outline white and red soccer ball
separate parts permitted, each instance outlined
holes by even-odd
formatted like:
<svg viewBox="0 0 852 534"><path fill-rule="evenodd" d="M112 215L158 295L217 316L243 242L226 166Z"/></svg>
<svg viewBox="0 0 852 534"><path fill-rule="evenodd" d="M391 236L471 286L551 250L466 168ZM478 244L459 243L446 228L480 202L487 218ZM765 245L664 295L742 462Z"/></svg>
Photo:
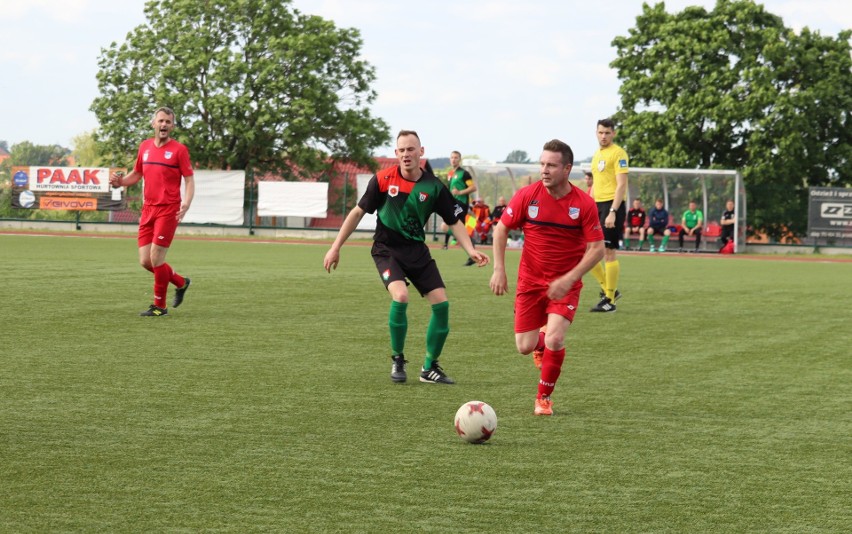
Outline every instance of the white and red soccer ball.
<svg viewBox="0 0 852 534"><path fill-rule="evenodd" d="M464 440L470 443L479 444L483 443L490 439L497 427L497 417L495 412L489 404L481 401L469 401L461 406L456 413L454 421L454 425L457 433Z"/></svg>

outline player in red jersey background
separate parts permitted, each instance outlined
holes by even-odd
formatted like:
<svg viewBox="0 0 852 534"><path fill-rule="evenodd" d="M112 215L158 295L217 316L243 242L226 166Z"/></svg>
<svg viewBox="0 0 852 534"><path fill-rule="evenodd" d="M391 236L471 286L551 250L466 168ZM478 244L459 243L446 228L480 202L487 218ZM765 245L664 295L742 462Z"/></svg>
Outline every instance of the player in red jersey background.
<svg viewBox="0 0 852 534"><path fill-rule="evenodd" d="M114 187L130 186L144 178L143 206L139 224L138 241L140 265L154 274L154 299L149 308L139 315L156 317L168 315L166 299L169 282L177 288L172 306L177 307L182 303L184 295L190 284L190 279L177 274L164 260L174 237L177 226L190 207L194 194L194 172L191 164L189 152L186 146L171 138L171 133L175 126L175 113L170 108L160 107L154 114L151 124L154 129L154 137L143 141L140 145L134 170L126 176L113 173L110 178L110 184ZM181 180L185 181L185 198L181 198Z"/></svg>
<svg viewBox="0 0 852 534"><path fill-rule="evenodd" d="M570 184L568 179L573 163L573 151L563 141L553 140L544 145L540 161L541 180L519 190L510 201L493 234L494 270L489 284L495 295L503 295L509 290L505 265L505 255L509 229L521 229L524 234L524 244L519 266L514 325L516 346L520 354L529 354L538 348L543 350L541 371L534 411L535 415L553 415L551 396L561 371L565 355L565 334L575 315L582 286L582 276L604 257L603 234L595 202L588 194ZM546 332L540 332L540 327L547 325Z"/></svg>

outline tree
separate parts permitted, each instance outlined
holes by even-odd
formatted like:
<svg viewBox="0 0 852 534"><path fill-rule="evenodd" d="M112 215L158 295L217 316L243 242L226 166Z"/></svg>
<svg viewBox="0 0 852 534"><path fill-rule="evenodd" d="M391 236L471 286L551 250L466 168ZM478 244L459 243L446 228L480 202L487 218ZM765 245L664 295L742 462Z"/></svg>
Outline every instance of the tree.
<svg viewBox="0 0 852 534"><path fill-rule="evenodd" d="M108 165L107 158L99 154L95 131L90 131L78 135L71 140L74 147L72 154L77 165L91 167L98 167Z"/></svg>
<svg viewBox="0 0 852 534"><path fill-rule="evenodd" d="M632 165L683 168L731 168L741 170L747 187L749 224L777 238L787 229L801 236L807 228L807 186L852 186L852 64L849 41L852 31L841 31L835 39L804 28L799 34L785 27L782 20L751 0L719 0L712 11L690 6L679 13L667 14L664 4L645 5L629 35L614 39L618 57L612 64L621 80L621 108L615 116L620 125L619 141L629 150Z"/></svg>
<svg viewBox="0 0 852 534"><path fill-rule="evenodd" d="M531 161L529 157L527 152L522 150L514 150L507 155L505 161L502 163L530 163Z"/></svg>
<svg viewBox="0 0 852 534"><path fill-rule="evenodd" d="M3 163L8 163L9 167L16 166L62 166L67 165L67 157L70 153L69 149L56 145L36 145L28 141L24 141L14 145L9 149L10 157Z"/></svg>
<svg viewBox="0 0 852 534"><path fill-rule="evenodd" d="M176 137L189 146L194 162L202 168L220 169L228 168L275 172L286 177L325 169L330 157L373 166L372 151L390 139L388 124L372 116L367 106L377 97L370 84L375 80L374 68L359 58L362 42L357 29L337 29L332 22L291 9L289 0L221 0L213 3L190 0L149 0L144 8L148 22L129 32L125 43L101 51L97 78L101 95L91 104L100 124L98 139L103 153L126 154L132 160L140 139L151 135L150 121L154 108L167 105L176 111Z"/></svg>

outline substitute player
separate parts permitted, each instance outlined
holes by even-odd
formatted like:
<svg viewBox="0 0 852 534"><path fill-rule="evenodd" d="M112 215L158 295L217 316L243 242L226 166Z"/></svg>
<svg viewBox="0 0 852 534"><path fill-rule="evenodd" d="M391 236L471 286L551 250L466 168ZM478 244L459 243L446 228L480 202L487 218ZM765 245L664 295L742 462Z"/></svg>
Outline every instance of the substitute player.
<svg viewBox="0 0 852 534"><path fill-rule="evenodd" d="M110 184L114 187L128 187L144 178L144 194L138 234L139 260L143 267L154 274L154 300L148 309L140 313L141 316L159 317L168 315L166 300L169 282L177 287L172 307L180 307L191 280L175 272L165 259L179 223L189 209L193 199L195 186L193 169L187 147L170 137L175 125L175 113L170 108L160 107L154 114L151 124L154 129L154 137L141 142L133 171L125 176L114 173L110 176ZM181 178L185 184L185 196L181 200Z"/></svg>
<svg viewBox="0 0 852 534"><path fill-rule="evenodd" d="M596 134L599 146L592 160L592 172L594 176L594 198L597 204L600 222L603 227L605 244L604 265L598 264L590 271L599 283L604 294L597 305L589 311L607 313L616 311L615 301L619 298L618 285L620 274L620 266L616 253L623 236L626 214L626 207L624 201L628 185L628 155L620 146L613 143L615 135L614 122L610 119L602 119L597 122Z"/></svg>
<svg viewBox="0 0 852 534"><path fill-rule="evenodd" d="M641 251L645 238L645 231L646 213L642 205L641 199L636 198L633 202L633 207L627 213L627 227L624 239L624 243L625 249L630 250L630 237L635 234L638 234L639 240L636 250Z"/></svg>
<svg viewBox="0 0 852 534"><path fill-rule="evenodd" d="M516 345L519 352L526 355L538 348L544 349L534 415L553 415L553 404L551 398L565 358L565 334L575 315L582 286L582 276L604 257L603 235L595 202L585 192L571 185L568 179L573 163L573 151L563 141L551 140L544 145L540 161L541 180L519 190L510 201L493 234L494 271L489 285L496 296L506 294L508 286L505 264L505 254L509 229L522 229L525 239L520 261L516 294L514 328ZM541 327L547 325L546 332L540 332Z"/></svg>
<svg viewBox="0 0 852 534"><path fill-rule="evenodd" d="M371 253L379 274L391 298L389 321L392 365L391 380L399 383L407 381L404 352L407 327L408 285L410 281L431 306L431 317L426 334L426 355L420 375L420 382L454 384L453 380L445 374L438 361L449 332L449 305L443 280L426 244L424 227L433 213L437 213L450 228L457 240L475 263L481 266L489 264L489 257L475 250L462 222L459 218L463 211L445 185L428 170L421 169L420 160L424 152L418 134L412 130L399 131L395 153L400 165L379 172L372 177L363 196L346 217L334 242L324 258L324 268L329 272L337 267L340 257L340 249L356 228L365 213L377 213L376 229Z"/></svg>

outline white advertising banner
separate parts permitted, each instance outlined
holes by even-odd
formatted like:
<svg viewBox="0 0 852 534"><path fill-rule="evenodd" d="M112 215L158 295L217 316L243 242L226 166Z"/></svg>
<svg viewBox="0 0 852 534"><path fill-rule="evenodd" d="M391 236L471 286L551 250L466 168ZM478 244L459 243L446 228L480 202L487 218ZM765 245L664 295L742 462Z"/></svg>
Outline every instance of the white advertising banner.
<svg viewBox="0 0 852 534"><path fill-rule="evenodd" d="M315 182L258 182L258 216L327 218L328 202L328 184Z"/></svg>
<svg viewBox="0 0 852 534"><path fill-rule="evenodd" d="M194 172L195 190L193 201L182 222L186 223L232 225L239 226L244 224L245 171L228 171L198 170Z"/></svg>
<svg viewBox="0 0 852 534"><path fill-rule="evenodd" d="M357 230L375 230L376 226L376 213L365 213L365 214L357 226ZM368 184L373 175L369 174L359 174L357 177L357 199L356 204L361 199L365 192Z"/></svg>

